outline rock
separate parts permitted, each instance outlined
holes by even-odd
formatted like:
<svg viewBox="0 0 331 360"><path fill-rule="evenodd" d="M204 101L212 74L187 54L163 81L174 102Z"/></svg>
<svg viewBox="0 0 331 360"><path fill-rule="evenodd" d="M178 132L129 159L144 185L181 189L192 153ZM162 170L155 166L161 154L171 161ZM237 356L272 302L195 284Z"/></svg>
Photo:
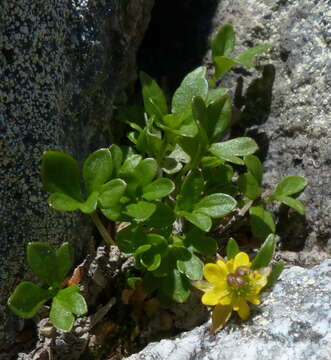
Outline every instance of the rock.
<svg viewBox="0 0 331 360"><path fill-rule="evenodd" d="M322 264L309 269L294 267L284 270L279 281L271 292L265 293L262 304L253 310L252 317L245 324L235 319L230 321L224 329L214 336L209 333L209 322L177 337L150 344L142 351L127 358L127 360L206 360L227 359L272 360L277 359L288 360L292 359L309 360L326 360L331 358L331 311L330 307L331 299L331 260L326 260Z"/></svg>
<svg viewBox="0 0 331 360"><path fill-rule="evenodd" d="M279 210L277 233L281 235L283 249L294 251L302 250L299 255L301 264L318 264L331 254L328 242L331 238L331 189L330 185L331 157L331 114L330 110L331 96L331 84L330 80L331 68L330 56L331 32L331 6L328 0L303 0L299 2L294 0L223 0L218 2L218 6L213 19L213 36L219 27L230 22L236 31L236 54L254 45L268 43L272 45L272 49L268 55L260 57L259 71L236 68L222 79L219 85L232 87L236 106L241 112L241 118L233 130L232 136L251 136L256 139L260 147L259 155L264 161L265 171L264 182L267 188L273 189L282 177L293 174L305 176L310 184L299 198L306 206L306 216L301 216L284 207ZM210 63L210 51L205 58L206 64Z"/></svg>
<svg viewBox="0 0 331 360"><path fill-rule="evenodd" d="M124 90L136 78L135 59L137 50L148 24L154 0L128 0L58 1L38 0L33 2L22 0L19 6L11 1L5 0L1 2L0 27L0 183L0 258L0 349L12 344L16 331L21 329L23 325L6 307L7 298L20 279L29 276L25 264L25 251L28 241L43 241L56 244L71 240L80 249L89 240L92 228L87 217L76 214L63 214L50 209L46 203L47 194L42 188L40 177L40 157L45 150L59 150L69 152L80 160L97 148L108 145L118 134L111 131L112 104L115 98L124 95Z"/></svg>

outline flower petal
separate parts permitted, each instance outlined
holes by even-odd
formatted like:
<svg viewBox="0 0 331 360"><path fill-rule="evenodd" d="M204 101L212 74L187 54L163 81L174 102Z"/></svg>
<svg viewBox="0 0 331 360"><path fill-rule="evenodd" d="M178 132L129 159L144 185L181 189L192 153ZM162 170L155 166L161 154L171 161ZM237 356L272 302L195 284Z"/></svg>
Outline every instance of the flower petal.
<svg viewBox="0 0 331 360"><path fill-rule="evenodd" d="M206 279L206 280L215 285L218 285L221 281L225 279L227 274L226 273L219 265L209 263L204 266L204 276Z"/></svg>
<svg viewBox="0 0 331 360"><path fill-rule="evenodd" d="M225 275L225 276L229 273L228 264L230 262L225 263L225 261L221 260L217 260L217 264L221 269L221 271L223 271Z"/></svg>
<svg viewBox="0 0 331 360"><path fill-rule="evenodd" d="M249 296L246 300L255 305L259 305L261 303L259 297L255 295L256 296Z"/></svg>
<svg viewBox="0 0 331 360"><path fill-rule="evenodd" d="M222 305L230 305L232 301L232 299L230 295L229 297L229 292L228 294L224 296L219 300L219 304Z"/></svg>
<svg viewBox="0 0 331 360"><path fill-rule="evenodd" d="M240 266L249 266L250 268L251 264L249 258L249 256L244 252L240 252L235 256L234 261L234 270L238 268Z"/></svg>
<svg viewBox="0 0 331 360"><path fill-rule="evenodd" d="M226 323L229 319L231 315L232 311L231 306L226 306L218 305L213 309L212 314L212 332L216 332L223 328Z"/></svg>
<svg viewBox="0 0 331 360"><path fill-rule="evenodd" d="M218 305L220 301L220 299L227 295L228 293L228 291L221 287L217 287L217 286L213 289L209 291L208 291L202 296L201 300L204 305L210 305L208 306Z"/></svg>
<svg viewBox="0 0 331 360"><path fill-rule="evenodd" d="M242 300L238 303L238 311L237 309L238 314L242 320L247 320L249 318L250 314L250 310L248 305L246 301Z"/></svg>

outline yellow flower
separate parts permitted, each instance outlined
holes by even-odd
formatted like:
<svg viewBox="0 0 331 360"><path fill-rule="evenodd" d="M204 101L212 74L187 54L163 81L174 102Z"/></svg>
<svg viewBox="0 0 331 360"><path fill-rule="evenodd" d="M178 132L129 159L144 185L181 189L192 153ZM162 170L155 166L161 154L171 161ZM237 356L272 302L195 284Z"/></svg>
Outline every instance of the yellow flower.
<svg viewBox="0 0 331 360"><path fill-rule="evenodd" d="M214 331L224 326L231 314L232 310L236 311L242 320L247 320L250 315L249 302L256 305L260 304L259 294L262 289L267 283L267 275L257 270L251 270L251 263L247 254L243 252L239 252L233 259L227 261L219 260L215 264L209 263L204 266L204 277L210 284L209 288L202 297L202 304L210 306L215 306L212 317L213 327Z"/></svg>

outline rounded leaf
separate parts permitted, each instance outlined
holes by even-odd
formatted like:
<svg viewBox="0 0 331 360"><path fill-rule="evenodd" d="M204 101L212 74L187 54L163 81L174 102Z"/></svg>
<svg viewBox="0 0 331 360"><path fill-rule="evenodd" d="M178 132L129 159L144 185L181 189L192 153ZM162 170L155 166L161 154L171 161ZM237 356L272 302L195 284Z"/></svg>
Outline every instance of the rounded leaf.
<svg viewBox="0 0 331 360"><path fill-rule="evenodd" d="M226 161L226 156L245 156L253 154L258 148L257 144L252 138L246 137L239 137L234 139L223 142L213 144L209 150L215 155L225 159Z"/></svg>
<svg viewBox="0 0 331 360"><path fill-rule="evenodd" d="M65 332L70 332L73 326L75 318L71 311L67 310L65 306L55 297L52 302L51 308L49 316L51 322L56 328Z"/></svg>
<svg viewBox="0 0 331 360"><path fill-rule="evenodd" d="M140 185L144 186L148 184L156 177L158 169L158 166L156 160L152 158L147 158L143 160L139 163L139 165L135 168L134 173L134 175Z"/></svg>
<svg viewBox="0 0 331 360"><path fill-rule="evenodd" d="M126 206L126 208L125 213L136 220L137 221L143 221L147 219L155 212L156 208L156 204L150 203L151 202L140 201L140 202Z"/></svg>
<svg viewBox="0 0 331 360"><path fill-rule="evenodd" d="M283 178L279 184L277 186L275 191L276 192L272 195L277 198L279 196L286 196L295 194L301 191L305 188L308 183L307 179L303 177L299 176L288 176L284 178Z"/></svg>
<svg viewBox="0 0 331 360"><path fill-rule="evenodd" d="M185 275L188 279L193 280L201 280L203 275L203 269L204 265L202 261L196 256L192 254L190 259L185 261L179 260L177 262L177 267L180 272Z"/></svg>
<svg viewBox="0 0 331 360"><path fill-rule="evenodd" d="M199 202L194 206L195 210L205 214L213 218L219 218L224 216L228 214L234 210L237 204L236 200L229 195L220 193L209 195L205 197Z"/></svg>
<svg viewBox="0 0 331 360"><path fill-rule="evenodd" d="M238 254L240 250L238 245L234 238L230 238L228 241L226 249L226 253L227 257L228 260L232 259Z"/></svg>
<svg viewBox="0 0 331 360"><path fill-rule="evenodd" d="M206 232L207 232L211 229L212 223L212 222L211 218L207 215L198 211L194 211L190 213L182 211L178 213L180 216L184 216L187 220L196 226L200 229Z"/></svg>
<svg viewBox="0 0 331 360"><path fill-rule="evenodd" d="M259 238L266 238L270 233L274 233L275 231L275 224L272 216L271 213L262 206L253 206L249 209L251 229L253 234L253 235Z"/></svg>
<svg viewBox="0 0 331 360"><path fill-rule="evenodd" d="M80 169L76 160L71 156L65 153L56 151L48 151L43 153L42 158L42 166L41 173L43 185L46 190L52 193L62 193L67 195L80 202L82 199L80 187Z"/></svg>
<svg viewBox="0 0 331 360"><path fill-rule="evenodd" d="M185 109L191 102L194 96L200 96L204 99L206 99L208 91L208 83L205 77L206 75L206 67L199 67L187 75L183 80L179 88L175 92L172 101L172 112L175 113L179 112Z"/></svg>
<svg viewBox="0 0 331 360"><path fill-rule="evenodd" d="M87 305L85 300L83 296L79 293L79 287L75 285L73 285L61 290L57 293L56 298L62 305L65 309L76 315L82 315L86 313L88 309L87 310Z"/></svg>
<svg viewBox="0 0 331 360"><path fill-rule="evenodd" d="M175 189L175 185L174 184L170 179L164 178L160 178L147 185L143 188L143 193L142 197L147 200L155 200L160 199L168 195Z"/></svg>
<svg viewBox="0 0 331 360"><path fill-rule="evenodd" d="M88 195L94 191L98 190L99 186L107 182L111 177L113 169L112 158L110 150L105 148L106 149L100 149L94 152L87 157L84 162L83 167L83 176L86 192Z"/></svg>
<svg viewBox="0 0 331 360"><path fill-rule="evenodd" d="M57 192L56 193L52 193L48 198L48 202L49 206L59 211L74 211L80 209L80 207L82 203L76 200L70 196L63 193Z"/></svg>
<svg viewBox="0 0 331 360"><path fill-rule="evenodd" d="M212 56L213 58L217 56L228 56L233 52L235 43L235 33L231 24L226 24L220 28L217 33L215 37L213 38L211 46L212 50Z"/></svg>
<svg viewBox="0 0 331 360"><path fill-rule="evenodd" d="M273 256L275 248L275 236L274 234L270 234L262 245L260 249L252 262L252 269L256 269L263 268L268 266Z"/></svg>
<svg viewBox="0 0 331 360"><path fill-rule="evenodd" d="M237 182L240 189L243 193L245 195L251 200L255 200L261 196L262 191L258 181L254 176L253 174L249 173L245 173L241 175L240 175Z"/></svg>
<svg viewBox="0 0 331 360"><path fill-rule="evenodd" d="M50 294L47 290L43 289L31 282L23 281L18 285L13 293L8 300L8 305L11 310L16 314L24 318L30 318L34 317L45 302L50 298Z"/></svg>

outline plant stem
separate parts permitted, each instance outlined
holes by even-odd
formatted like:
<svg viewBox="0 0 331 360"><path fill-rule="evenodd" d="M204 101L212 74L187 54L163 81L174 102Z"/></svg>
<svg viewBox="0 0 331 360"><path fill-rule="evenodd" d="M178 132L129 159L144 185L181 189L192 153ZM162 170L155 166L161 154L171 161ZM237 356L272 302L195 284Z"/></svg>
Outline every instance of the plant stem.
<svg viewBox="0 0 331 360"><path fill-rule="evenodd" d="M115 242L114 241L105 227L101 221L96 211L94 211L94 212L90 214L93 221L102 237L105 241L107 243L110 245L116 246Z"/></svg>

